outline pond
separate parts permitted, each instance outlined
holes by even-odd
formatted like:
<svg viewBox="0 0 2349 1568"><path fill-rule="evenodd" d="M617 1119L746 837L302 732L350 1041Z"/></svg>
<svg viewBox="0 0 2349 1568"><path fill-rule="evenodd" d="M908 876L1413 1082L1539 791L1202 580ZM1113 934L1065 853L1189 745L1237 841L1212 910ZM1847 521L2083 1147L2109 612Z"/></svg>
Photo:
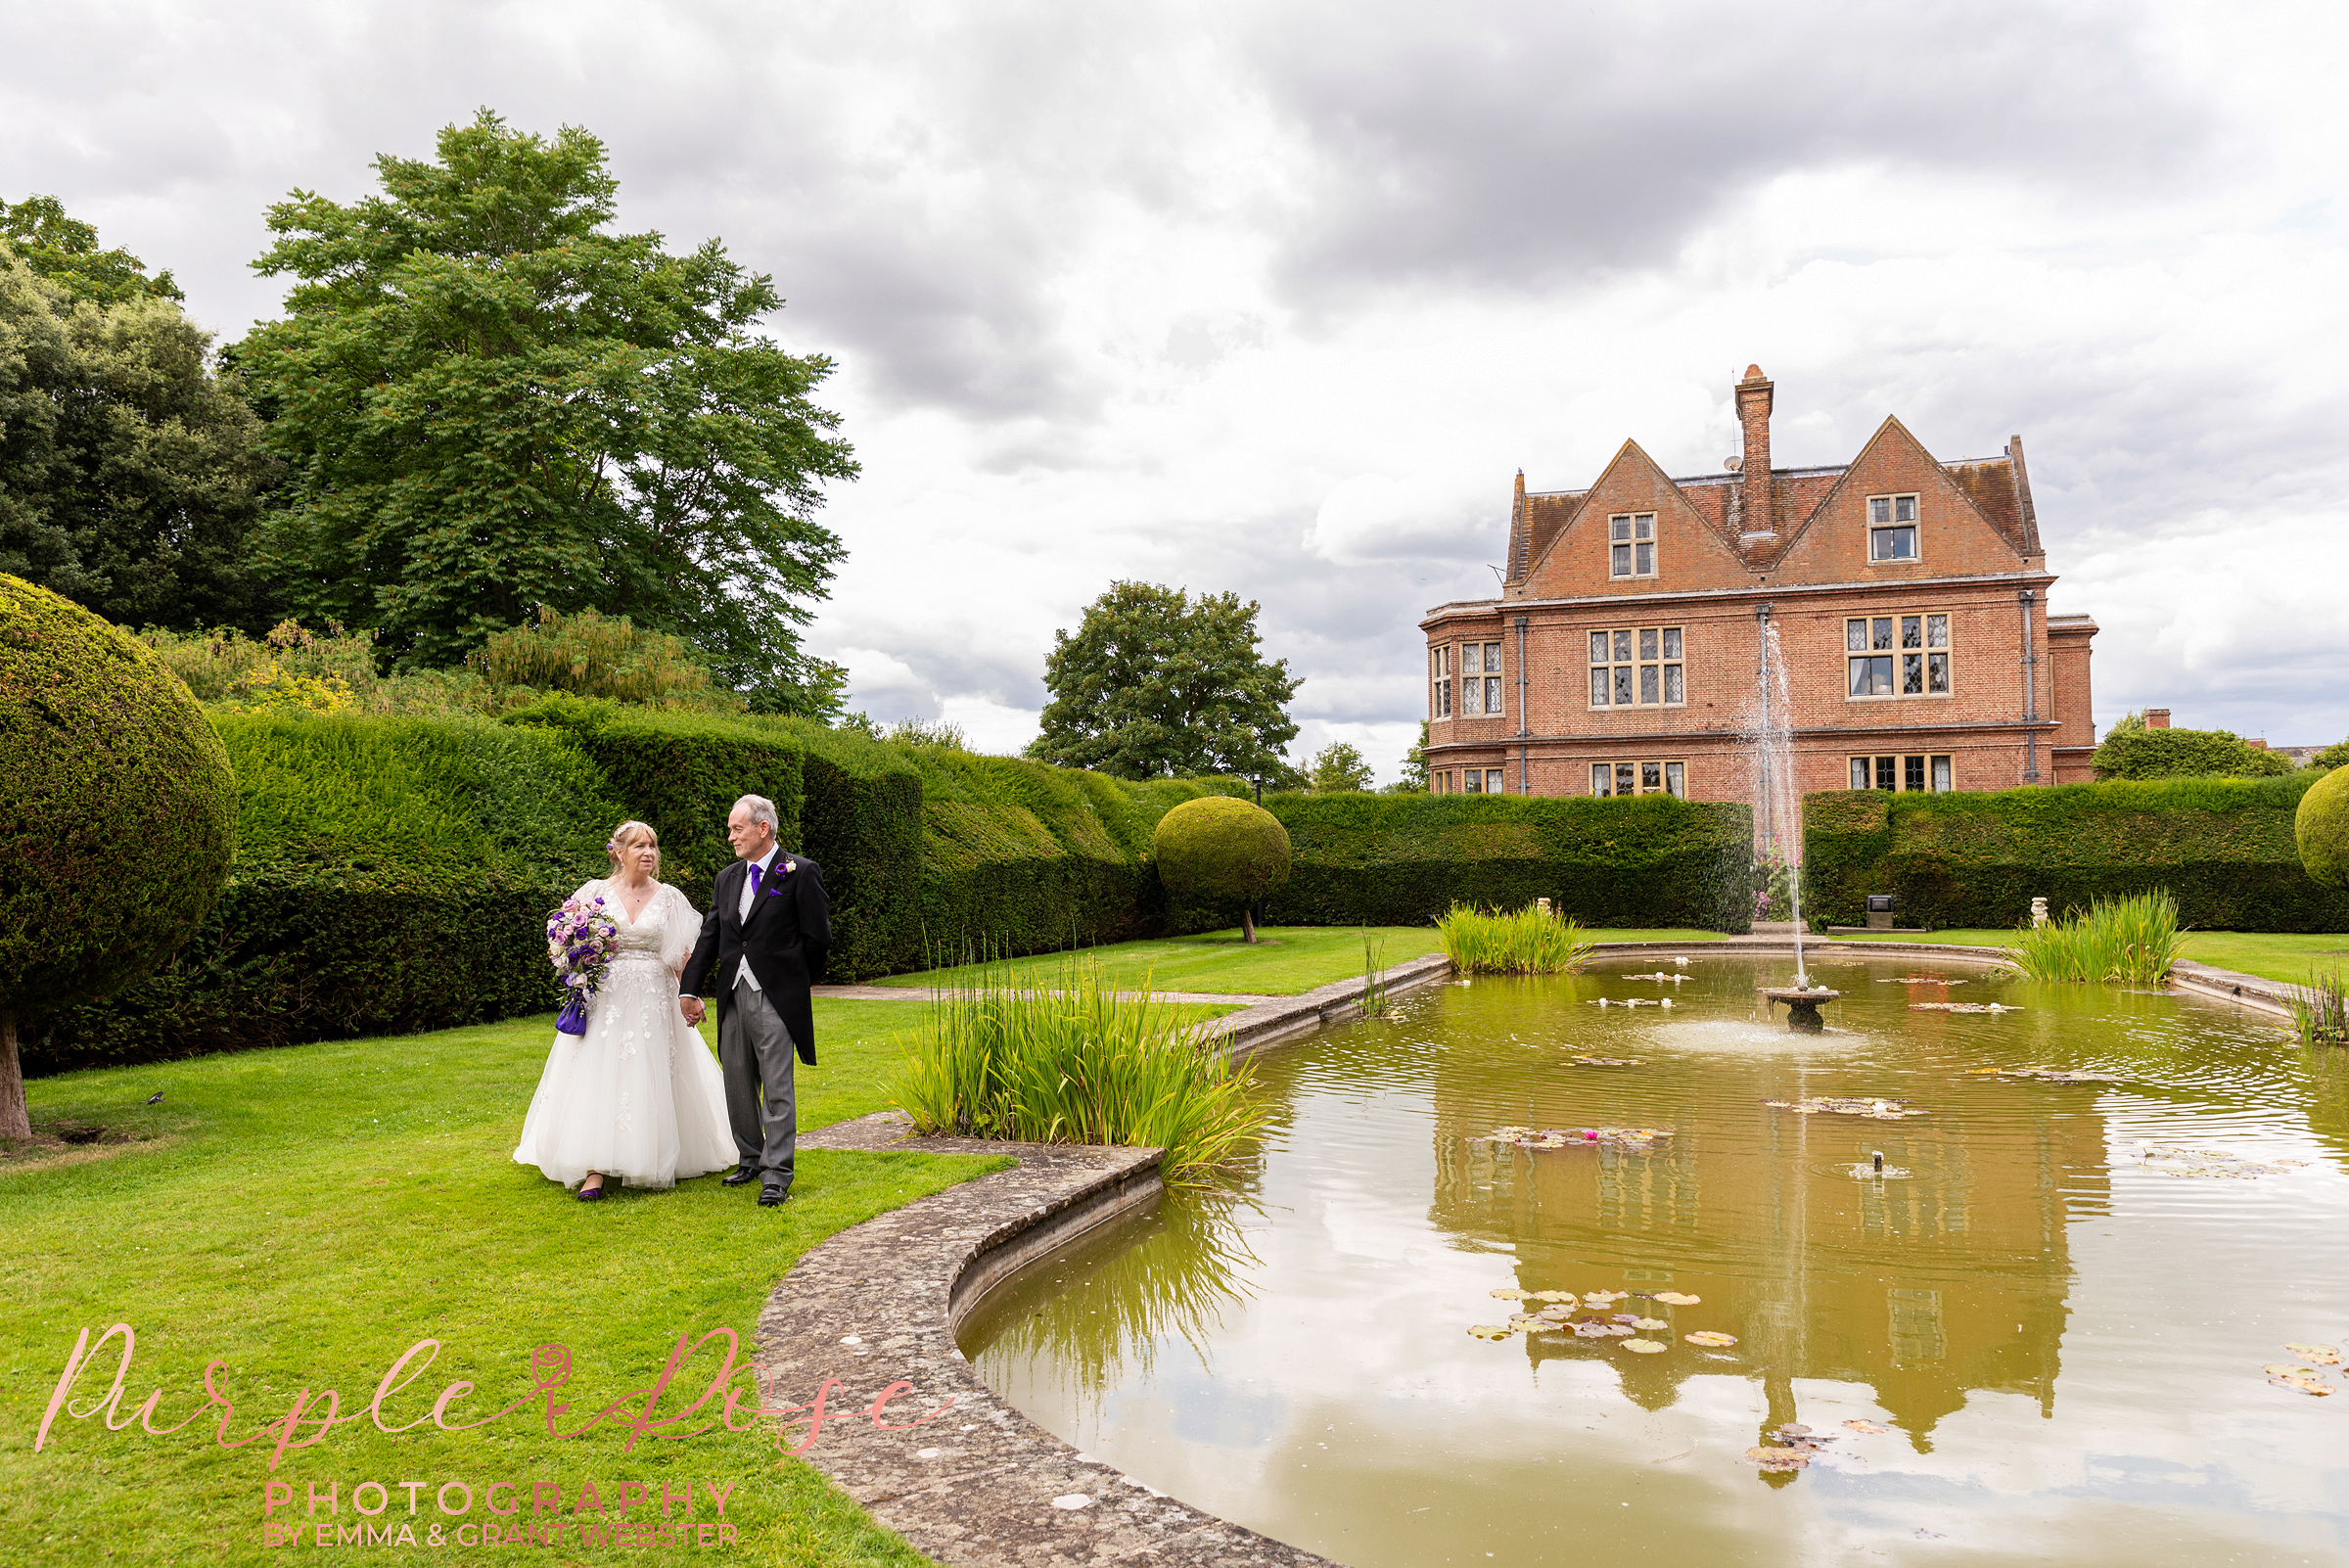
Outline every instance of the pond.
<svg viewBox="0 0 2349 1568"><path fill-rule="evenodd" d="M1163 1492L1358 1568L1588 1558L1678 1565L1977 1561L2092 1564L2349 1563L2349 1382L2305 1347L2349 1347L2349 1053L2303 1050L2264 1018L2188 996L2006 981L1950 959L1821 957L1813 977L1843 992L1819 1035L1763 1016L1755 988L1784 983L1786 957L1697 952L1684 967L1651 953L1601 960L1584 975L1452 983L1259 1062L1277 1119L1239 1178L1062 1249L990 1297L962 1328L962 1345L990 1385L1061 1438ZM1819 1098L1897 1101L1893 1120L1796 1109ZM2329 1399L2270 1382L2267 1365L2313 1368ZM1987 1068L2085 1070L2116 1083L1990 1076ZM1558 1148L1489 1140L1506 1128L1573 1132ZM1784 1450L1784 1426L1809 1427L1816 1449ZM1577 1304L1498 1293L1576 1293Z"/></svg>

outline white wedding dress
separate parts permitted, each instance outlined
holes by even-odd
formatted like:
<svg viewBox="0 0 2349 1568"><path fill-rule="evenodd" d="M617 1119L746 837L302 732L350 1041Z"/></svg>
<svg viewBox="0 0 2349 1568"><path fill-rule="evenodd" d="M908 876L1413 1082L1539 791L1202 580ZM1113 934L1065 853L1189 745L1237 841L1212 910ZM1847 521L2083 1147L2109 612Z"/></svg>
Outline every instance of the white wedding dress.
<svg viewBox="0 0 2349 1568"><path fill-rule="evenodd" d="M736 1165L738 1158L726 1116L722 1070L679 1009L675 977L700 934L701 918L681 892L663 884L633 923L615 885L600 879L583 884L575 898L602 897L617 929L617 950L591 1002L584 1036L557 1034L512 1158L570 1187L579 1186L590 1172L603 1173L607 1185L658 1188Z"/></svg>

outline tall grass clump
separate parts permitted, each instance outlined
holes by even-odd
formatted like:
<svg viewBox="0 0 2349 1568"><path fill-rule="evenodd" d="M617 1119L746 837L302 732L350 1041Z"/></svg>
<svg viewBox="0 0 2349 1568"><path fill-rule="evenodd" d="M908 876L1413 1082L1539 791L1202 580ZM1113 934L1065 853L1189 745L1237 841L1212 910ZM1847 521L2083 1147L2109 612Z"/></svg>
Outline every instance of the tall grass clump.
<svg viewBox="0 0 2349 1568"><path fill-rule="evenodd" d="M2012 953L2015 966L2032 979L2152 985L2162 983L2181 953L2184 943L2177 902L2166 889L2119 899L2094 900L2087 912L2074 908L2044 926L2020 928Z"/></svg>
<svg viewBox="0 0 2349 1568"><path fill-rule="evenodd" d="M2328 976L2312 975L2307 985L2292 992L2287 998L2296 1031L2303 1044L2349 1046L2349 989L2345 989L2342 975L2337 970Z"/></svg>
<svg viewBox="0 0 2349 1568"><path fill-rule="evenodd" d="M1053 1143L1157 1146L1167 1150L1161 1173L1172 1184L1195 1183L1229 1164L1238 1145L1261 1130L1267 1112L1252 1093L1252 1068L1230 1066L1221 1045L1180 1021L1174 1005L1114 989L1098 964L1072 965L1048 988L990 969L976 987L940 997L891 1087L892 1102L908 1113L919 1132Z"/></svg>
<svg viewBox="0 0 2349 1568"><path fill-rule="evenodd" d="M1518 974L1571 972L1579 969L1595 945L1577 921L1548 912L1534 903L1511 911L1486 911L1455 903L1436 923L1447 954L1455 970L1462 973Z"/></svg>

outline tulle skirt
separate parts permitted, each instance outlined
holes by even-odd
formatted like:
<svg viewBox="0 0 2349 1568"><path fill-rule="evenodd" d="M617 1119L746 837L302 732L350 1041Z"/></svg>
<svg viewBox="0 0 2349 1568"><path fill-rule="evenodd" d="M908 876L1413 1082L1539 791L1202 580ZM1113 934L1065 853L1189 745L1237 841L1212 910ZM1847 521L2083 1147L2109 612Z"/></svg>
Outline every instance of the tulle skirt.
<svg viewBox="0 0 2349 1568"><path fill-rule="evenodd" d="M527 1116L513 1160L537 1167L549 1178L576 1188L591 1171L631 1187L663 1188L738 1163L726 1114L722 1071L697 1033L682 1020L669 971L655 958L622 958L613 964L591 1007L586 1034L576 1037L558 1033Z"/></svg>

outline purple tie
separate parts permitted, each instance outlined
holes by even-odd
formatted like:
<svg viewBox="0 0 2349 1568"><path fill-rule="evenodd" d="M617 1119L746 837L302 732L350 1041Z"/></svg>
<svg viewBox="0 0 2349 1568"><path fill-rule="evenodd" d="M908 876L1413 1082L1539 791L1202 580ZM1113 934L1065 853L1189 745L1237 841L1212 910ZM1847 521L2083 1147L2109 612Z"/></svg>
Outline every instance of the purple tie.
<svg viewBox="0 0 2349 1568"><path fill-rule="evenodd" d="M754 896L758 895L760 890L762 871L761 866L756 862L751 862L749 869L749 875Z"/></svg>

